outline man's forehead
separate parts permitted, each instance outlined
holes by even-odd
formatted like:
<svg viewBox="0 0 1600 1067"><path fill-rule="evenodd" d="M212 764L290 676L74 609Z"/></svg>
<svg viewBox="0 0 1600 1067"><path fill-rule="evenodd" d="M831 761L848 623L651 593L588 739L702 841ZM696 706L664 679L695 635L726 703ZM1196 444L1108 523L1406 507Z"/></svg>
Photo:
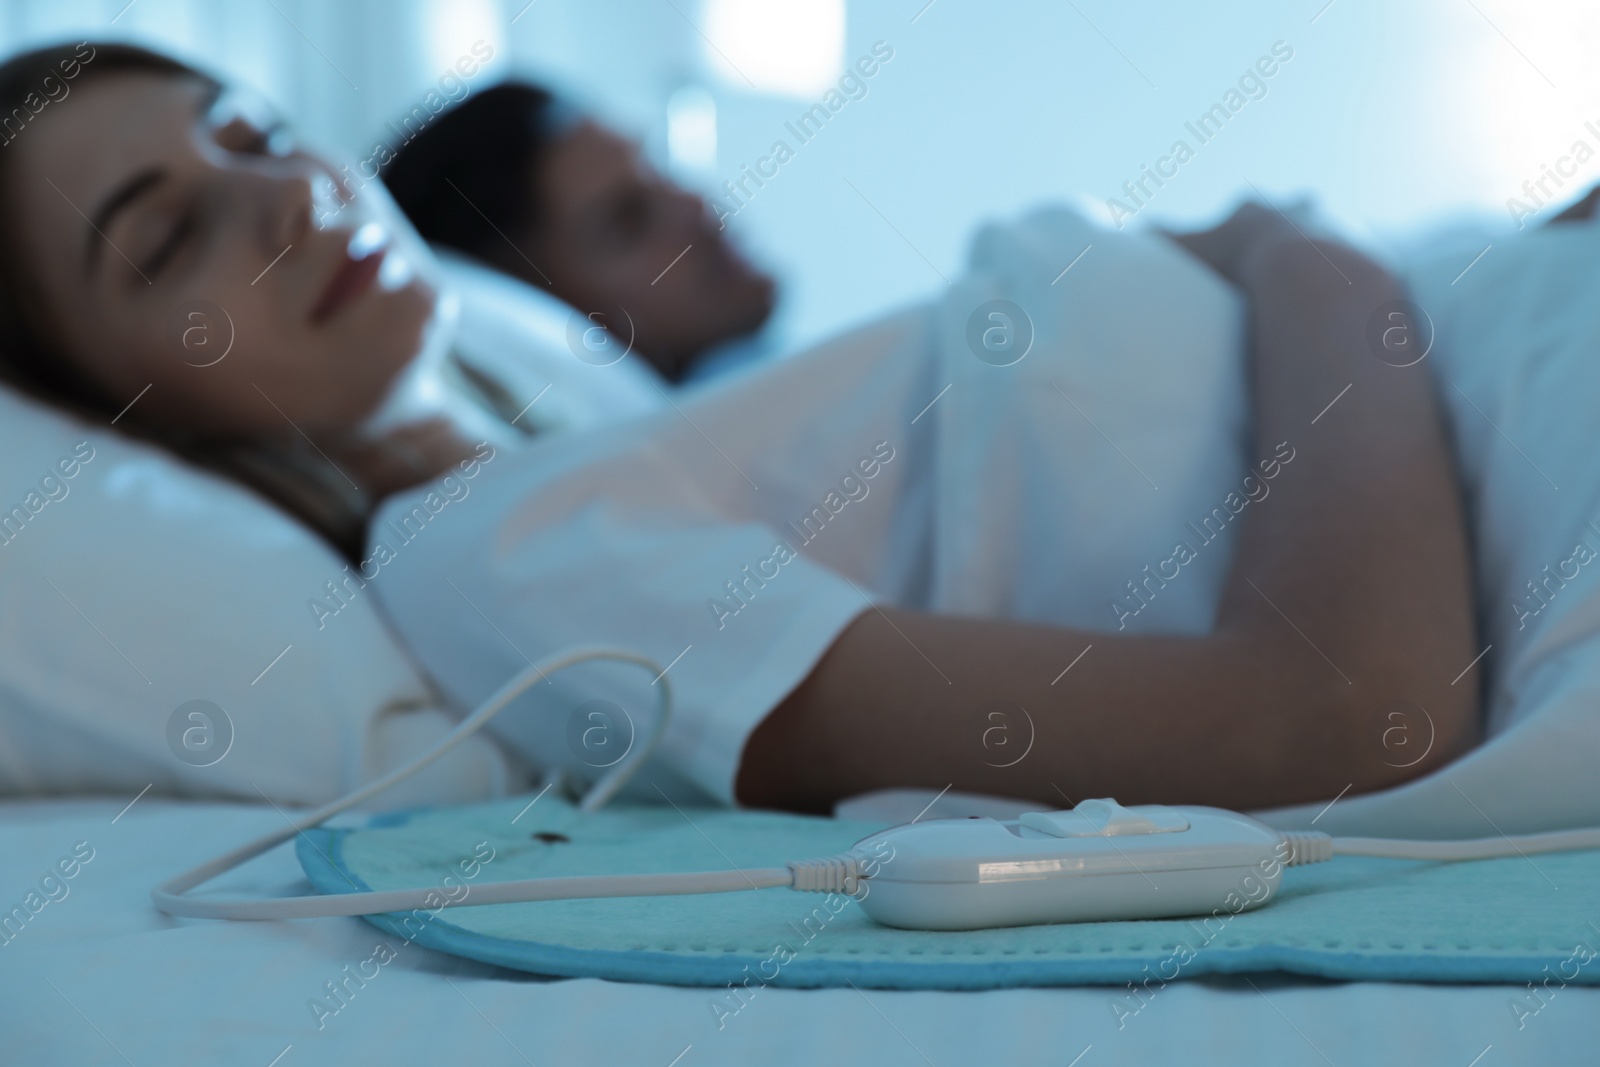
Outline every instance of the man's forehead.
<svg viewBox="0 0 1600 1067"><path fill-rule="evenodd" d="M606 174L630 170L635 166L638 155L637 147L629 140L596 124L586 122L572 130L564 142L559 142L555 157L571 176L591 179L601 172ZM563 145L576 150L558 151Z"/></svg>

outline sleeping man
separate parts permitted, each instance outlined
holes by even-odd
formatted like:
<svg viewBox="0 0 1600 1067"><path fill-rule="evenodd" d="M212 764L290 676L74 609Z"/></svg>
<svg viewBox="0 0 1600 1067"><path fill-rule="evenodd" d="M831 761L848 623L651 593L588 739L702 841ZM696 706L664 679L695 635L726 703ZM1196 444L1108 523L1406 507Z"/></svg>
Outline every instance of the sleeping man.
<svg viewBox="0 0 1600 1067"><path fill-rule="evenodd" d="M497 268L544 289L620 332L626 324L636 351L667 380L675 382L754 355L775 302L775 282L739 253L702 198L657 173L642 158L637 144L575 111L568 103L535 85L507 83L476 93L431 121L384 166L381 177L422 238Z"/></svg>

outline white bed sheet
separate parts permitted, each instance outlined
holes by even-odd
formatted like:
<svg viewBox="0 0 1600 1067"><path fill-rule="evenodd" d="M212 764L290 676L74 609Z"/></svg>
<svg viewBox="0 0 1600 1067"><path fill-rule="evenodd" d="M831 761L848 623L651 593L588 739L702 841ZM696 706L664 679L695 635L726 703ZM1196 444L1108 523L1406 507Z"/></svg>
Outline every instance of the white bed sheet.
<svg viewBox="0 0 1600 1067"><path fill-rule="evenodd" d="M154 913L147 896L151 884L285 820L273 808L169 801L146 796L120 815L128 797L16 801L0 804L0 907L8 911L75 843L87 840L95 856L69 883L70 895L43 908L0 952L0 1062L21 1067L50 1064L229 1064L293 1067L315 1064L633 1064L680 1067L708 1064L1004 1064L1094 1067L1123 1063L1428 1064L1481 1067L1592 1061L1600 1044L1600 989L1564 988L1519 1030L1507 1003L1522 987L1333 983L1264 976L1173 982L1119 1029L1109 1003L1120 990L1097 987L969 993L763 989L719 1031L708 1005L711 990L580 980L544 980L408 946L355 918L243 924L173 919ZM319 1028L307 1002L345 967L366 960L379 940L400 944L399 954ZM286 847L246 867L227 884L270 892L303 892L306 884Z"/></svg>

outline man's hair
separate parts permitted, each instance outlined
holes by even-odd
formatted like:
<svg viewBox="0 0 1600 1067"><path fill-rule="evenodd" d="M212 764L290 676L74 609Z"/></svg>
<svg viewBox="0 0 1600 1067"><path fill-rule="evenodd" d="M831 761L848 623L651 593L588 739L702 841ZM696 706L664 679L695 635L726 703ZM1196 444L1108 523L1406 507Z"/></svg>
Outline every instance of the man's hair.
<svg viewBox="0 0 1600 1067"><path fill-rule="evenodd" d="M579 115L570 105L547 89L527 83L502 83L470 96L436 118L406 142L380 172L381 179L425 241L454 249L495 266L520 257L510 242L536 231L545 222L536 195L539 170L551 147L569 132Z"/></svg>

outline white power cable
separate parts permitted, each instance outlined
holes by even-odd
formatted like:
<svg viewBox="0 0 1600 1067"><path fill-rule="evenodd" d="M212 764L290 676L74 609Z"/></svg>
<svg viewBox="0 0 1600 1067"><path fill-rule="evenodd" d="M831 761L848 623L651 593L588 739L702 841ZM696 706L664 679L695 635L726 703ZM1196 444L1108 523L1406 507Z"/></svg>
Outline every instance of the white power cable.
<svg viewBox="0 0 1600 1067"><path fill-rule="evenodd" d="M633 663L651 672L660 688L659 709L647 738L585 792L577 806L580 811L595 811L609 801L655 750L671 713L671 691L665 674L654 660L627 651L603 648L577 649L526 667L422 756L342 798L313 811L301 819L162 883L151 892L156 909L171 915L200 918L267 920L360 915L440 907L441 896L434 887L280 898L190 897L188 892L388 788L434 762L478 730L535 683L564 668L595 659ZM530 879L477 885L469 898L442 901L444 907L561 899L718 893L785 886L801 890L855 892L861 877L862 858L848 854L794 862L780 868L639 875L582 876Z"/></svg>
<svg viewBox="0 0 1600 1067"><path fill-rule="evenodd" d="M1341 855L1411 859L1439 862L1464 861L1563 851L1600 848L1600 828L1581 828L1522 835L1453 840L1416 840L1361 837L1335 837L1315 831L1287 831L1280 836L1290 847L1289 867L1319 862Z"/></svg>

